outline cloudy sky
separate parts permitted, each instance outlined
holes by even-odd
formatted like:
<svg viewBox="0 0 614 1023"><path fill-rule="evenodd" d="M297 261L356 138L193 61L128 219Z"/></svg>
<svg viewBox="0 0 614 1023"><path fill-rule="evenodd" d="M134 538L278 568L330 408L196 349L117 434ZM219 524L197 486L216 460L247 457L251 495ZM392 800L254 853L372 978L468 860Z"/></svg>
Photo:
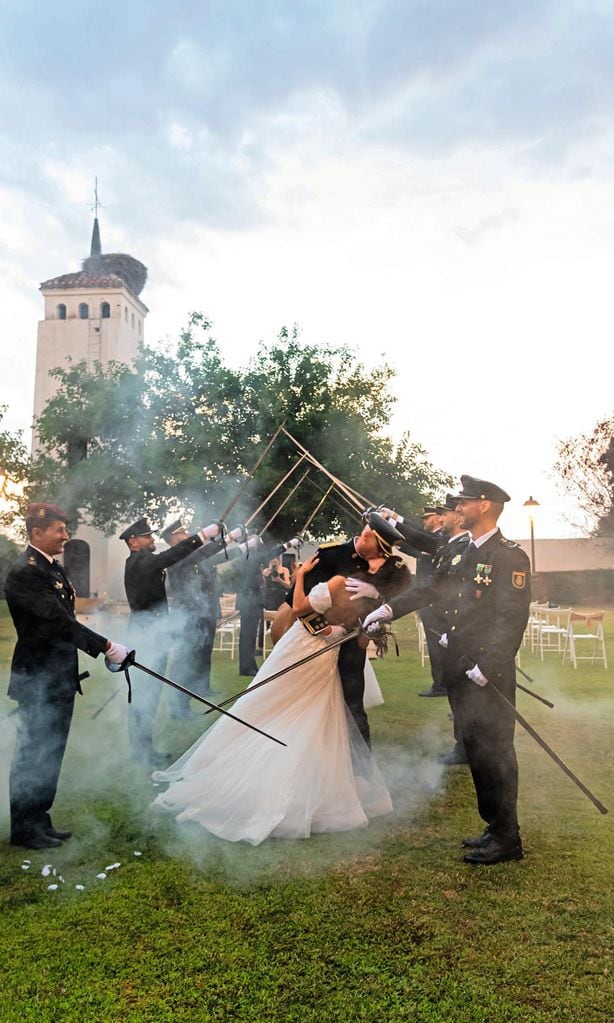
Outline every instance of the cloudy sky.
<svg viewBox="0 0 614 1023"><path fill-rule="evenodd" d="M88 250L94 175L99 179L103 249L129 251L149 266L147 340L176 335L190 309L205 311L225 352L235 362L245 361L261 339L272 339L282 324L299 323L308 342L348 342L369 365L384 356L397 368L400 403L394 431L409 429L440 468L495 479L515 498L502 524L511 537L528 535L523 502L531 494L542 502L541 536L574 533L560 513L570 512L550 477L558 438L588 430L612 409L612 269L614 253L614 8L609 0L242 0L79 0L3 0L0 21L0 322L2 353L0 401L10 405L9 426L30 425L37 322L43 312L39 281L75 269Z"/></svg>

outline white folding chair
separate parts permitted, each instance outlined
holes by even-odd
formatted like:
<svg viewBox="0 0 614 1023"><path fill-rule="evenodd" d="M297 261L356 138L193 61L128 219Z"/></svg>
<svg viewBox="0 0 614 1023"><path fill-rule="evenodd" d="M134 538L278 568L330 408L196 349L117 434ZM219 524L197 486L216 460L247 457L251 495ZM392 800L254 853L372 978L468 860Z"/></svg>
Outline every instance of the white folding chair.
<svg viewBox="0 0 614 1023"><path fill-rule="evenodd" d="M220 618L217 624L214 650L220 651L230 651L232 661L234 660L235 650L237 646L240 626L239 619L239 613L236 609L236 594L222 594L220 601Z"/></svg>
<svg viewBox="0 0 614 1023"><path fill-rule="evenodd" d="M276 616L277 612L278 611L264 610L263 615L264 622L263 627L263 641L262 645L263 657L267 657L268 645L273 646L270 635L270 627Z"/></svg>
<svg viewBox="0 0 614 1023"><path fill-rule="evenodd" d="M541 619L538 635L539 651L542 661L546 652L557 652L560 656L563 652L564 641L567 634L568 620L571 609L553 609L541 607L538 612ZM561 620L564 616L567 620L566 624L562 625Z"/></svg>
<svg viewBox="0 0 614 1023"><path fill-rule="evenodd" d="M597 660L601 661L607 670L607 659L603 628L604 612L575 612L571 609L569 613L563 653L563 664L568 655L574 668L577 668L577 660L589 660L592 664ZM591 652L580 656L576 650L576 645L588 641L591 645Z"/></svg>

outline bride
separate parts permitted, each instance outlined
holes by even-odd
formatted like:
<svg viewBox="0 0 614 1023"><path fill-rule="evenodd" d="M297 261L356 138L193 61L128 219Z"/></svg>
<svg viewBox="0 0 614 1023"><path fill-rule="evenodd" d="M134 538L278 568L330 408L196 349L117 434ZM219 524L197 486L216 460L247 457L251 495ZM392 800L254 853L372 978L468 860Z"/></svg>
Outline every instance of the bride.
<svg viewBox="0 0 614 1023"><path fill-rule="evenodd" d="M246 841L256 846L268 837L305 838L314 833L343 831L365 826L369 819L392 810L389 792L371 754L345 704L337 667L338 648L328 650L326 646L354 627L374 601L349 600L343 575L315 585L306 596L303 577L319 563L316 555L297 570L292 609L299 618L278 642L250 685L254 684L316 651L326 651L312 661L251 693L247 691L234 705L233 711L287 743L285 748L223 716L169 769L153 773L154 780L171 782L167 790L156 798L153 805L175 814L177 821L195 821L212 834L230 841Z"/></svg>

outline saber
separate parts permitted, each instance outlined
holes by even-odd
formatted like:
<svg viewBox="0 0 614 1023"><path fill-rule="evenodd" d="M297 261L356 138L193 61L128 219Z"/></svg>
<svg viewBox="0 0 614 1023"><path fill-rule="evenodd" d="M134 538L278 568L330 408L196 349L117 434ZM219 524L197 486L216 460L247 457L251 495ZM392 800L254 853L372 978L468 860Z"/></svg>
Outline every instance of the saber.
<svg viewBox="0 0 614 1023"><path fill-rule="evenodd" d="M339 495L346 503L345 507L334 497L329 498L332 504L344 515L350 515L359 521L362 521L361 515L357 511L353 504L350 504L349 500L342 491L338 491ZM322 493L325 493L325 489L310 477L309 482ZM334 483L333 488L336 486Z"/></svg>
<svg viewBox="0 0 614 1023"><path fill-rule="evenodd" d="M362 495L355 491L333 474L320 462L295 438L283 427L284 433L297 447L301 451L306 455L313 464L327 475L337 485L339 489L344 491L361 513L366 507L373 505Z"/></svg>
<svg viewBox="0 0 614 1023"><path fill-rule="evenodd" d="M117 696L118 696L121 690L118 689L114 691L106 701L90 716L90 720L95 720L115 698Z"/></svg>
<svg viewBox="0 0 614 1023"><path fill-rule="evenodd" d="M541 696L532 690L527 688L517 681L516 682L516 687L539 701L553 710L554 705L552 702Z"/></svg>
<svg viewBox="0 0 614 1023"><path fill-rule="evenodd" d="M132 665L145 673L200 702L207 706L211 710L218 710L233 720L270 739L276 743L285 747L287 744L252 724L223 709L220 705L215 704L178 683L136 661L133 656L133 652L126 659L120 667L126 670Z"/></svg>
<svg viewBox="0 0 614 1023"><path fill-rule="evenodd" d="M361 628L356 628L345 636L308 655L275 673L226 699L217 705L212 705L210 710L207 710L204 715L205 716L215 709L219 710L246 694L251 693L259 688L301 666L331 650L332 650L364 633Z"/></svg>
<svg viewBox="0 0 614 1023"><path fill-rule="evenodd" d="M285 425L285 419L277 430L249 473L245 480L241 483L236 493L224 511L221 517L221 521L225 521L228 516L240 498L273 445L275 441L282 431Z"/></svg>
<svg viewBox="0 0 614 1023"><path fill-rule="evenodd" d="M304 460L306 456L302 455L295 463L278 484L274 488L259 506L246 521L244 525L248 526L256 517L280 488Z"/></svg>
<svg viewBox="0 0 614 1023"><path fill-rule="evenodd" d="M570 769L529 723L516 709L503 693L492 683L490 684L497 695L507 706L511 711L516 719L539 745L554 761L588 798L599 811L603 815L607 814L609 811L591 792Z"/></svg>
<svg viewBox="0 0 614 1023"><path fill-rule="evenodd" d="M330 494L334 487L334 483L332 483L317 504L314 510L310 515L300 530L299 535L303 535L318 512Z"/></svg>
<svg viewBox="0 0 614 1023"><path fill-rule="evenodd" d="M259 533L260 537L262 537L269 527L303 482L311 470L308 468L295 485L278 508Z"/></svg>

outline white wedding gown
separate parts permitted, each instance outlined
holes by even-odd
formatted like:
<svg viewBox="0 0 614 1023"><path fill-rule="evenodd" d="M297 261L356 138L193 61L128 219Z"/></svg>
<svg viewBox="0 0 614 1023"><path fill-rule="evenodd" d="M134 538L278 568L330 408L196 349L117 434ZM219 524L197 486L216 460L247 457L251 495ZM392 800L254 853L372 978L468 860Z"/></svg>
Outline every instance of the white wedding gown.
<svg viewBox="0 0 614 1023"><path fill-rule="evenodd" d="M305 838L314 833L343 831L365 826L370 818L392 811L388 790L371 754L345 704L338 671L338 649L333 649L253 692L244 694L232 707L232 712L287 743L286 748L223 716L172 766L154 773L154 780L170 782L168 789L157 797L153 805L173 813L178 821L194 821L213 834L230 841L245 841L257 845L268 837ZM310 634L298 620L281 638L253 680L252 685L326 645L325 639Z"/></svg>

